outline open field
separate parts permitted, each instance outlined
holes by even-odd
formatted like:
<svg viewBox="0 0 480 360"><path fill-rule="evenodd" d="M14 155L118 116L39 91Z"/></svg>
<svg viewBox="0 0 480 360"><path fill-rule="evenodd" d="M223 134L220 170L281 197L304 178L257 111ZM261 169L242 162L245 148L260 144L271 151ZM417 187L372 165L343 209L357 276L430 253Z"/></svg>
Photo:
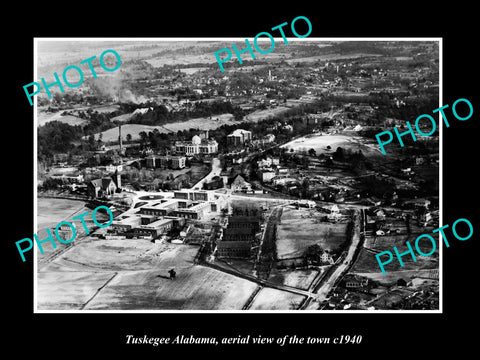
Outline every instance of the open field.
<svg viewBox="0 0 480 360"><path fill-rule="evenodd" d="M208 67L193 67L191 68L180 68L179 71L188 75L190 75L195 73L201 71L209 69Z"/></svg>
<svg viewBox="0 0 480 360"><path fill-rule="evenodd" d="M345 54L345 55L333 53L332 54L328 54L298 58L287 59L286 62L289 63L293 63L310 62L331 60L350 59L354 59L364 57L378 57L382 55L376 54L359 53L355 54Z"/></svg>
<svg viewBox="0 0 480 360"><path fill-rule="evenodd" d="M395 284L398 279L403 279L407 282L413 280L414 285L421 284L425 282L430 283L438 281L438 278L434 278L435 269L426 269L420 270L410 270L388 271L384 274L380 272L376 273L366 272L355 272L355 274L364 277L366 277L377 282L381 284L390 286Z"/></svg>
<svg viewBox="0 0 480 360"><path fill-rule="evenodd" d="M122 135L125 141L125 137L128 133L132 136L132 140L136 140L140 139L139 133L143 131L147 133L156 129L161 133L177 132L182 130L195 129L208 130L215 129L225 124L230 125L239 123L233 119L233 114L223 114L219 115L212 115L211 117L197 118L192 119L182 122L170 123L163 125L155 125L157 126L138 124L126 124L122 125ZM118 141L118 129L117 127L109 129L102 132L102 140L106 142L114 141ZM126 114L113 118L122 121L128 121L131 114ZM96 133L94 138L98 139L99 133Z"/></svg>
<svg viewBox="0 0 480 360"><path fill-rule="evenodd" d="M256 287L255 283L212 269L193 265L192 261L198 250L198 246L176 245L166 243L154 244L146 240L95 240L89 239L79 243L60 256L38 273L38 301L39 309L97 309L105 310L112 309L175 309L181 310L200 309L241 309ZM175 280L169 280L167 271L174 267L178 274Z"/></svg>
<svg viewBox="0 0 480 360"><path fill-rule="evenodd" d="M401 267L394 253L392 262L384 265L386 273L404 270L438 269L439 265L438 256L438 249L434 254L428 257L421 257L416 255L417 262L413 261L411 256L407 254L402 260L405 266ZM360 273L377 273L382 274L381 270L374 253L361 248L358 258L351 269L351 272ZM405 246L397 246L399 253L405 252L409 249ZM381 261L385 261L389 258L387 253L380 258ZM386 250L393 252L393 247ZM429 252L426 248L424 252Z"/></svg>
<svg viewBox="0 0 480 360"><path fill-rule="evenodd" d="M177 278L173 280L160 276L158 271L146 271L124 272L117 275L88 305L85 309L100 310L111 310L142 309L209 310L222 309L229 310L242 308L256 287L254 283L213 269L199 266L191 266L191 267L177 271Z"/></svg>
<svg viewBox="0 0 480 360"><path fill-rule="evenodd" d="M288 292L270 288L263 288L256 296L249 309L252 310L295 310L304 298L304 296Z"/></svg>
<svg viewBox="0 0 480 360"><path fill-rule="evenodd" d="M295 209L286 207L283 212L280 224L278 226L278 234L276 243L277 247L277 259L283 259L301 257L309 246L316 244L320 245L323 250L334 250L347 240L347 223L332 223L319 221L321 214L314 210L302 209Z"/></svg>
<svg viewBox="0 0 480 360"><path fill-rule="evenodd" d="M69 309L104 310L148 310L163 309L188 310L241 309L256 287L255 283L212 269L193 265L187 268L177 270L177 276L175 280L170 280L165 271L153 270L117 272L47 272L38 274L38 309Z"/></svg>
<svg viewBox="0 0 480 360"><path fill-rule="evenodd" d="M123 271L146 270L154 268L165 273L172 267L186 267L191 266L191 262L197 253L198 247L192 246L180 246L168 243L162 244L156 244L152 243L148 240L131 240L123 239L121 240L87 240L80 243L57 259L44 269L46 271L83 271L87 270L98 271Z"/></svg>
<svg viewBox="0 0 480 360"><path fill-rule="evenodd" d="M215 129L223 125L231 125L239 122L235 121L233 115L228 113L224 113L226 114L213 115L209 117L194 118L186 121L166 124L163 127L168 130L174 132L181 130L195 129L208 130Z"/></svg>
<svg viewBox="0 0 480 360"><path fill-rule="evenodd" d="M90 232L95 231L100 228L93 222L91 215L92 210L86 207L83 201L65 199L45 198L37 198L37 226L36 233L39 240L47 239L48 235L46 229L49 228L51 233L55 238L54 231L55 226L62 221L67 221L73 223L77 232L75 240L69 244L65 244L55 240L56 249L48 240L42 244L43 255L41 254L40 249L36 250L38 257L38 262L43 266L44 261L55 252L62 251L65 247L78 245L80 241L83 241L83 236L85 235L85 231L80 219L73 221L73 217L86 212L90 213L84 219L86 225ZM99 212L96 214L98 221L103 221L108 219L106 214Z"/></svg>
<svg viewBox="0 0 480 360"><path fill-rule="evenodd" d="M369 304L376 307L374 308L382 308L389 309L396 304L400 303L400 302L413 293L413 291L405 288L397 288L397 289L387 292L381 296L376 300Z"/></svg>
<svg viewBox="0 0 480 360"><path fill-rule="evenodd" d="M122 127L122 136L125 141L127 133L132 136L132 140L139 140L140 138L139 133L143 131L147 133L154 130L155 128L159 130L160 133L168 133L169 131L165 129L160 126L154 126L138 124L123 124ZM118 126L113 128L109 129L102 132L102 140L105 142L118 141ZM95 134L95 139L98 139L99 133Z"/></svg>
<svg viewBox="0 0 480 360"><path fill-rule="evenodd" d="M43 230L47 227L55 226L60 222L64 220L72 219L72 217L87 211L91 212L91 210L85 207L85 203L82 201L65 199L43 198L37 198L37 230Z"/></svg>
<svg viewBox="0 0 480 360"><path fill-rule="evenodd" d="M307 290L315 278L318 273L318 271L314 269L296 270L279 270L274 267L270 273L269 282L276 283L293 287L305 290Z"/></svg>
<svg viewBox="0 0 480 360"><path fill-rule="evenodd" d="M37 120L38 126L42 126L49 122L53 121L57 121L68 124L73 126L78 125L82 126L88 123L88 121L75 116L69 115L62 116L63 110L54 113L39 111L37 113Z"/></svg>
<svg viewBox="0 0 480 360"><path fill-rule="evenodd" d="M274 117L288 110L290 108L282 106L279 106L271 109L259 110L257 110L251 113L246 115L243 117L243 121L254 122L256 122L267 119L271 117Z"/></svg>
<svg viewBox="0 0 480 360"><path fill-rule="evenodd" d="M98 289L105 285L115 274L114 272L103 272L99 273L91 272L49 272L38 274L37 303L38 310L79 310L94 296Z"/></svg>
<svg viewBox="0 0 480 360"><path fill-rule="evenodd" d="M296 151L307 151L312 148L314 148L317 154L325 153L327 154L335 152L338 147L348 150L355 151L361 150L364 155L367 156L377 155L381 154L380 150L372 145L365 144L365 139L356 137L338 134L334 135L308 135L294 140L282 145L281 148L293 149ZM331 147L331 149L327 149L327 145Z"/></svg>

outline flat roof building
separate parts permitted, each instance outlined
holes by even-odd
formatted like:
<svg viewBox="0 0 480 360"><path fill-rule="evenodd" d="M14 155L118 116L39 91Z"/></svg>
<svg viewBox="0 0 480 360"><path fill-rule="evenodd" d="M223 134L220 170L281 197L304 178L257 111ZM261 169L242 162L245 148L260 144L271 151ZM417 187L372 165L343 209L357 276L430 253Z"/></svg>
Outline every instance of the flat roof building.
<svg viewBox="0 0 480 360"><path fill-rule="evenodd" d="M167 232L172 228L174 224L174 220L171 218L163 218L146 225L141 225L135 228L134 231L137 236L148 236L154 239Z"/></svg>

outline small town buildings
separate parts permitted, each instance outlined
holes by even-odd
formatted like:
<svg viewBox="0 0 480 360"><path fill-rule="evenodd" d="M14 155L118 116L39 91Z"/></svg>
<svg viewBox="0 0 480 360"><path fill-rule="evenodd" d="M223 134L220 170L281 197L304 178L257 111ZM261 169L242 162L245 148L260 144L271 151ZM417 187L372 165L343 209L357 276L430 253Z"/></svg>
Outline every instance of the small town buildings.
<svg viewBox="0 0 480 360"><path fill-rule="evenodd" d="M278 166L279 164L279 160L280 159L276 158L267 157L266 159L262 159L257 161L257 164L258 168L270 168L273 166Z"/></svg>
<svg viewBox="0 0 480 360"><path fill-rule="evenodd" d="M268 170L264 171L259 171L257 175L260 177L262 182L271 182L274 177L276 176L276 172L272 170Z"/></svg>
<svg viewBox="0 0 480 360"><path fill-rule="evenodd" d="M225 183L224 182L223 177L218 176L214 176L210 181L206 182L205 182L203 186L205 190L213 190L221 188L223 188Z"/></svg>
<svg viewBox="0 0 480 360"><path fill-rule="evenodd" d="M111 172L113 173L118 171L118 172L123 170L123 165L121 164L117 165L111 164L105 167L105 169L107 172Z"/></svg>
<svg viewBox="0 0 480 360"><path fill-rule="evenodd" d="M332 257L329 253L325 252L323 252L320 257L320 261L324 263L333 264L334 262Z"/></svg>
<svg viewBox="0 0 480 360"><path fill-rule="evenodd" d="M330 212L327 217L330 220L336 220L340 216L340 212L338 206L335 204L334 204L329 208Z"/></svg>
<svg viewBox="0 0 480 360"><path fill-rule="evenodd" d="M151 168L160 168L181 169L185 168L186 164L186 156L175 156L167 155L165 156L151 155L146 158L146 167Z"/></svg>
<svg viewBox="0 0 480 360"><path fill-rule="evenodd" d="M369 283L369 279L356 275L350 274L345 276L343 280L344 284L347 289L352 289L363 288L367 287Z"/></svg>
<svg viewBox="0 0 480 360"><path fill-rule="evenodd" d="M231 133L231 134L227 135L227 144L236 146L238 145L242 145L251 140L252 139L252 135L251 131L249 131L241 129L238 129Z"/></svg>
<svg viewBox="0 0 480 360"><path fill-rule="evenodd" d="M73 175L68 176L68 175L63 174L59 174L57 175L51 175L50 178L57 180L61 180L63 183L80 184L84 182L84 176L81 174L75 176Z"/></svg>
<svg viewBox="0 0 480 360"><path fill-rule="evenodd" d="M230 185L231 190L234 191L251 191L252 189L251 184L246 181L241 175L237 175L234 179Z"/></svg>
<svg viewBox="0 0 480 360"><path fill-rule="evenodd" d="M271 134L268 134L264 136L263 139L262 138L264 144L267 143L271 143L275 141L275 135Z"/></svg>

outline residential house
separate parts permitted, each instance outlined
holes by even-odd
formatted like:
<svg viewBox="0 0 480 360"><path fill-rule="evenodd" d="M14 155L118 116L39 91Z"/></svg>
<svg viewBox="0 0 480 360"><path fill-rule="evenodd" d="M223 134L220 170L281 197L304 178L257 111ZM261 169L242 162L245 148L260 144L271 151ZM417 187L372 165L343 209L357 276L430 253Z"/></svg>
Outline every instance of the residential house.
<svg viewBox="0 0 480 360"><path fill-rule="evenodd" d="M230 185L231 190L234 191L251 191L251 184L246 181L241 175L237 175L233 180L231 184Z"/></svg>

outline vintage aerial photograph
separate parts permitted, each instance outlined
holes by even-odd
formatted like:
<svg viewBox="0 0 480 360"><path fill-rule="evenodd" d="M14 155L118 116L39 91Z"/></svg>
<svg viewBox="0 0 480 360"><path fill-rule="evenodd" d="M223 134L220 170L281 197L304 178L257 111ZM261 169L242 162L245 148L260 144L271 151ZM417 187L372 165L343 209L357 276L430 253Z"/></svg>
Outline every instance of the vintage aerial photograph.
<svg viewBox="0 0 480 360"><path fill-rule="evenodd" d="M406 241L413 243L418 236L440 227L440 129L430 136L403 137L404 146L391 141L384 156L374 135L397 127L406 131L405 123L440 106L441 45L439 39L351 39L290 38L287 45L279 37L270 53L241 53L241 64L231 48L245 49L244 38L66 39L36 38L36 80L52 85L35 95L36 145L35 163L36 221L38 239L47 239L60 222L72 222L76 228L61 227L57 235L74 241L42 242L43 254L35 248L35 311L106 312L158 311L281 312L420 312L440 309L441 261L439 245L430 256L402 257L403 265L395 258L381 269L375 255L397 247L399 252L407 251ZM227 47L233 54L220 68L214 53ZM111 210L113 221L105 210L96 212L96 221L109 226L99 227L90 214L100 205ZM75 88L64 83L63 70L72 64L83 72L70 68L67 79ZM64 88L53 83L56 72ZM114 50L121 62L111 52L101 58L105 50ZM432 244L420 243L428 254Z"/></svg>

